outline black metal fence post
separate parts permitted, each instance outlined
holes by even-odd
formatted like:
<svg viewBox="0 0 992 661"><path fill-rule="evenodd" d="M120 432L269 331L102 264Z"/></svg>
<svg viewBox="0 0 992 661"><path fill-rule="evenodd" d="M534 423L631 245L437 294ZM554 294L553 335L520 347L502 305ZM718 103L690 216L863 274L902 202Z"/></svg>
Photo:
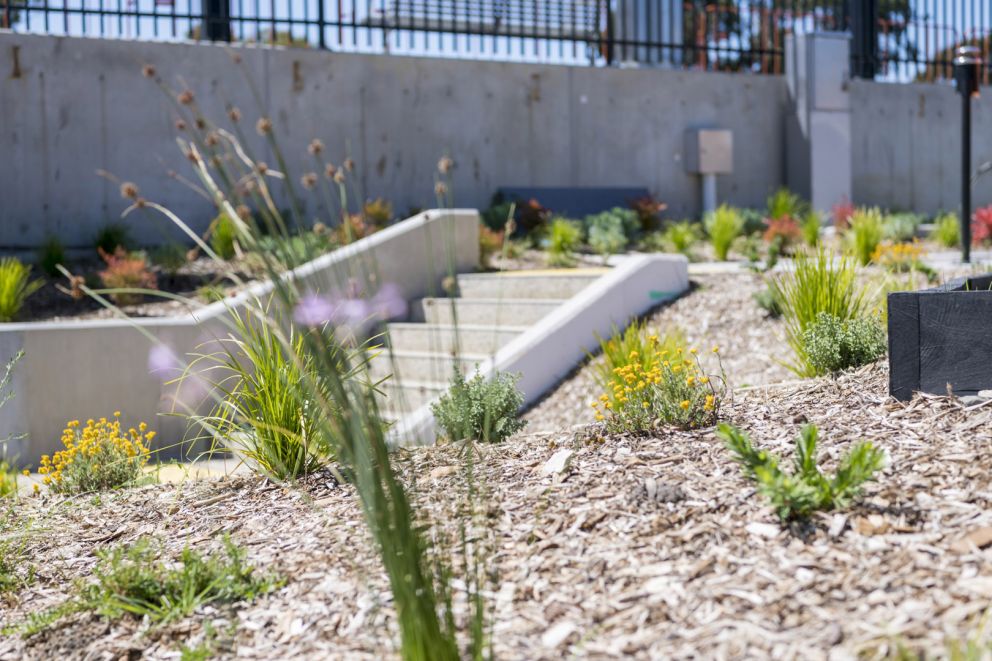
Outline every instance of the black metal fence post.
<svg viewBox="0 0 992 661"><path fill-rule="evenodd" d="M972 97L978 97L983 67L983 61L980 49L973 46L961 46L957 50L953 63L955 80L958 92L962 97L962 208L960 221L961 225L962 259L964 263L970 262L971 233L971 186L972 182L971 155L972 130L971 117Z"/></svg>
<svg viewBox="0 0 992 661"><path fill-rule="evenodd" d="M230 42L232 39L232 35L230 23L230 0L203 0L203 9L204 13L203 20L205 28L205 35L208 40L213 41L221 41Z"/></svg>
<svg viewBox="0 0 992 661"><path fill-rule="evenodd" d="M326 49L325 26L325 11L324 4L325 0L317 0L318 45L321 50Z"/></svg>
<svg viewBox="0 0 992 661"><path fill-rule="evenodd" d="M612 65L615 61L615 14L612 0L609 0L606 4L606 29L607 33L606 38L606 61L607 65Z"/></svg>
<svg viewBox="0 0 992 661"><path fill-rule="evenodd" d="M877 75L879 59L878 36L878 7L877 0L849 0L851 21L852 39L851 57L852 61L851 69L852 75L867 79L872 79Z"/></svg>

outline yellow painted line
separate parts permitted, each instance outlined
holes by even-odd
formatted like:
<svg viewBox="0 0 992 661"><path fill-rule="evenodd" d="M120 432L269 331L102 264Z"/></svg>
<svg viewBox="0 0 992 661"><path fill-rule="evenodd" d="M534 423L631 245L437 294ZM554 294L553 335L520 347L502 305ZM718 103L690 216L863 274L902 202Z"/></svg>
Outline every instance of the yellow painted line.
<svg viewBox="0 0 992 661"><path fill-rule="evenodd" d="M504 271L489 273L485 275L493 275L501 277L532 277L552 275L559 276L588 275L599 275L609 272L610 268L600 267L590 267L586 268L566 269L546 269L524 270Z"/></svg>

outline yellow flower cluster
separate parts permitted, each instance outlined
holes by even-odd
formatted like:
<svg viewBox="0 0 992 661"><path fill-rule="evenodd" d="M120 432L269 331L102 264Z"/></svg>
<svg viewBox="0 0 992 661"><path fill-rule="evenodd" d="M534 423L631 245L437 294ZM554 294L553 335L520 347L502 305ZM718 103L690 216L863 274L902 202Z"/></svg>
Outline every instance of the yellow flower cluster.
<svg viewBox="0 0 992 661"><path fill-rule="evenodd" d="M65 449L57 452L52 456L42 455L39 471L44 477L43 482L57 492L77 492L121 486L137 478L149 455L146 444L156 436L144 422L123 432L120 417L120 411L115 411L112 420L102 417L98 420L89 419L82 428L78 419L68 422L60 439Z"/></svg>
<svg viewBox="0 0 992 661"><path fill-rule="evenodd" d="M713 417L718 406L717 391L713 386L711 378L702 368L695 347L685 351L680 346L673 351L663 350L657 353L657 358L645 364L636 350L628 354L626 364L615 368L609 391L601 394L597 400L590 403L597 421L607 421L607 426L615 431L643 431L654 426L656 420L686 428L698 426ZM713 347L713 353L717 355L720 349ZM653 343L658 340L653 336L648 339Z"/></svg>
<svg viewBox="0 0 992 661"><path fill-rule="evenodd" d="M872 261L881 266L892 268L908 267L919 262L925 253L924 249L916 238L912 242L892 243L879 243L872 254Z"/></svg>

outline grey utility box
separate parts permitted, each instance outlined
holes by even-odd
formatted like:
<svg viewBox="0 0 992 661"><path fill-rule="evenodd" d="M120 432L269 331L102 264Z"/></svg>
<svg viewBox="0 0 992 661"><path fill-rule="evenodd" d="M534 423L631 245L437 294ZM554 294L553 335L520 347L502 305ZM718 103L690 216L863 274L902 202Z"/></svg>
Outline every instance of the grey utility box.
<svg viewBox="0 0 992 661"><path fill-rule="evenodd" d="M733 170L733 144L732 131L725 129L691 129L686 131L685 138L685 157L684 161L687 172L694 174L730 174Z"/></svg>

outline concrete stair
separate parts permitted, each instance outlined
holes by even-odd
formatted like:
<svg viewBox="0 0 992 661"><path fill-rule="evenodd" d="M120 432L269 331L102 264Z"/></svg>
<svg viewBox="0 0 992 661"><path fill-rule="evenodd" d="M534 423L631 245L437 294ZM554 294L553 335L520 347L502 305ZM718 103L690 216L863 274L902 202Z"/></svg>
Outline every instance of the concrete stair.
<svg viewBox="0 0 992 661"><path fill-rule="evenodd" d="M456 366L470 377L476 365L483 362L599 277L605 270L587 271L538 271L489 274L462 274L457 277L458 297L454 299L427 297L411 305L413 322L391 323L388 327L389 346L373 362L369 372L375 378L390 377L380 387L383 392L383 405L388 417L397 418L433 401L446 390L453 370Z"/></svg>

